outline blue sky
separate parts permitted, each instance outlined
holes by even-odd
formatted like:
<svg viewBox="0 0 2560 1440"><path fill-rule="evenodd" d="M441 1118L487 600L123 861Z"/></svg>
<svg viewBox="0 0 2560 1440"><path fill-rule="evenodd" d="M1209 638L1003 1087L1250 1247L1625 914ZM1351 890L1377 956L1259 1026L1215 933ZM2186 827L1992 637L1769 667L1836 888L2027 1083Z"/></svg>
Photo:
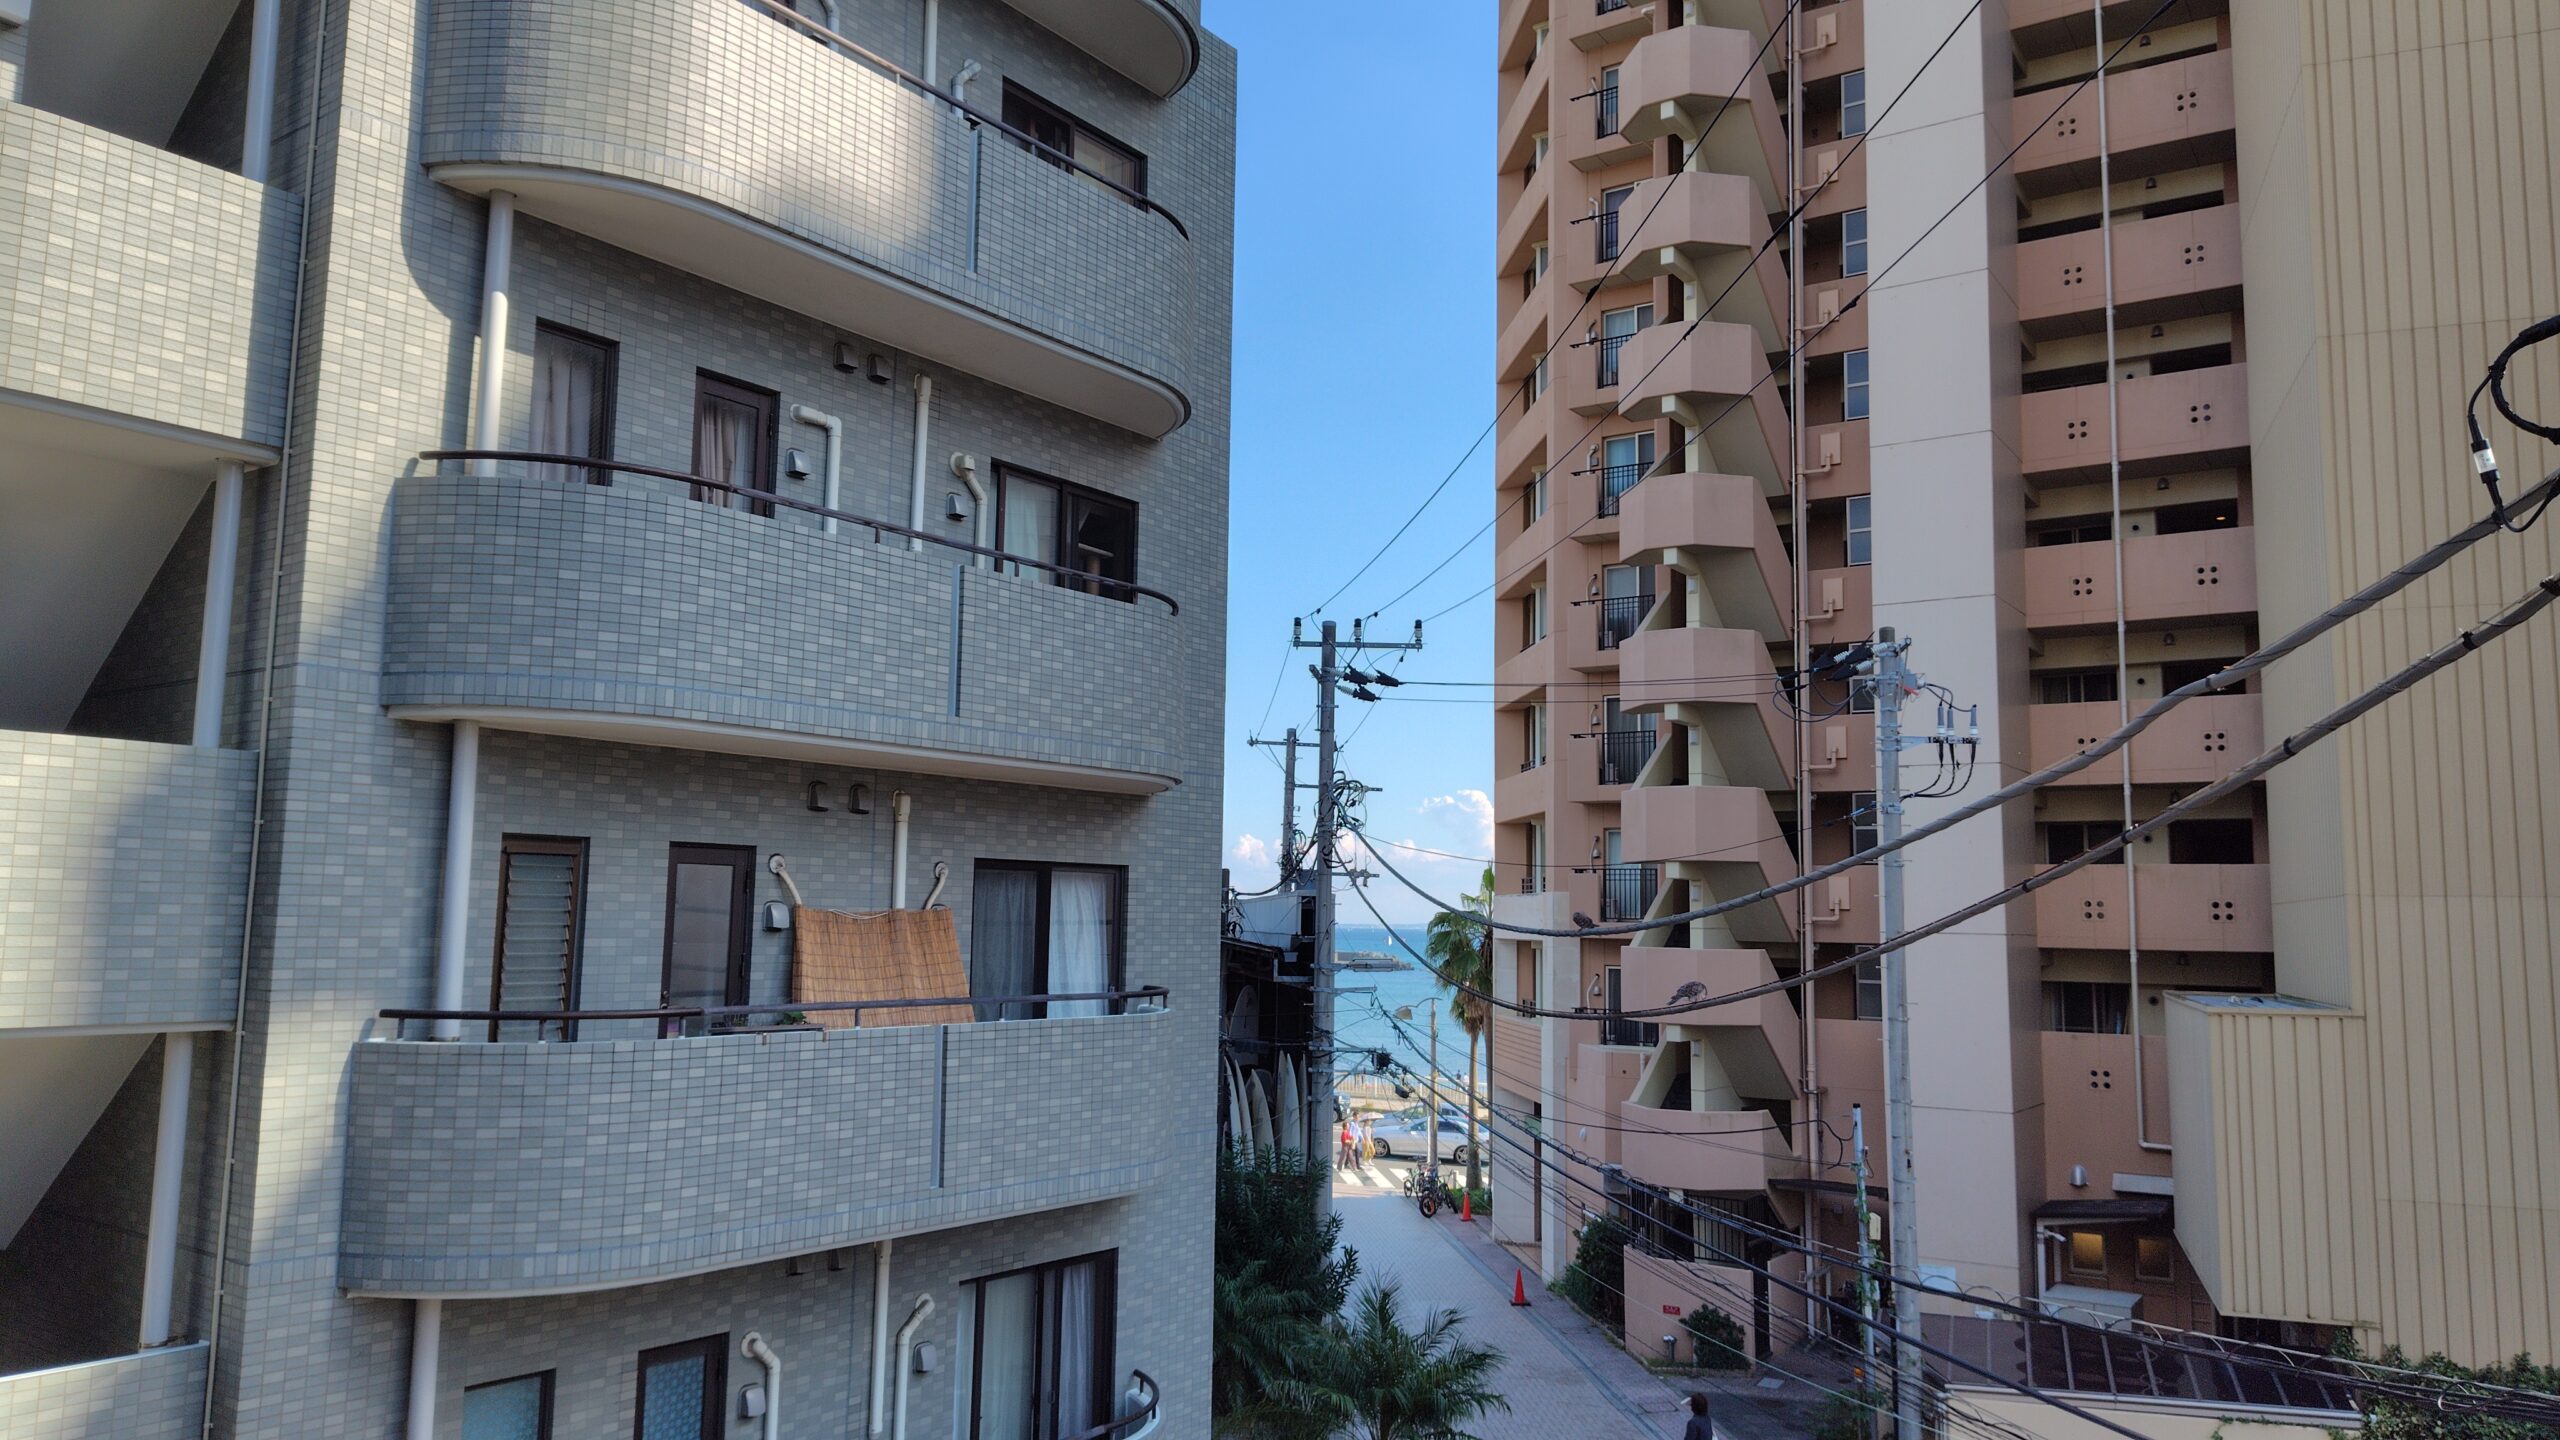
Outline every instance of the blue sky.
<svg viewBox="0 0 2560 1440"><path fill-rule="evenodd" d="M1339 587L1455 463L1491 418L1495 286L1490 264L1494 225L1494 25L1490 7L1433 3L1207 0L1205 25L1239 49L1240 73L1225 857L1241 889L1269 883L1279 828L1280 774L1244 740L1304 722L1303 774L1312 779L1314 686L1303 655L1292 655L1270 703L1290 625ZM1379 708L1345 701L1346 770L1385 791L1368 804L1377 837L1470 856L1490 855L1491 715L1482 691L1408 687ZM1382 606L1491 517L1492 442L1488 439L1408 534L1328 612L1344 620ZM1481 681L1491 676L1491 600L1480 597L1431 624L1406 676ZM1412 621L1461 601L1491 578L1489 535L1376 623L1373 634L1405 639ZM1388 851L1401 870L1436 888L1471 888L1483 865ZM1390 921L1418 919L1431 908L1384 879L1375 892ZM1369 919L1346 898L1345 923Z"/></svg>

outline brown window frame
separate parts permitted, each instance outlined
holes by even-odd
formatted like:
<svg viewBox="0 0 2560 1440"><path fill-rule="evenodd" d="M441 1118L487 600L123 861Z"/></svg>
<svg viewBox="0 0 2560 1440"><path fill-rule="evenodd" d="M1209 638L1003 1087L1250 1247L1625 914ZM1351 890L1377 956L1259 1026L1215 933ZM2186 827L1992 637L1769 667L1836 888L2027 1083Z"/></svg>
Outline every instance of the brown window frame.
<svg viewBox="0 0 2560 1440"><path fill-rule="evenodd" d="M633 1440L646 1440L646 1380L652 1361L698 1354L705 1356L704 1410L700 1433L704 1440L718 1440L726 1434L728 1332L639 1351L635 1372Z"/></svg>
<svg viewBox="0 0 2560 1440"><path fill-rule="evenodd" d="M1037 943L1033 993L1051 994L1049 939L1054 873L1062 870L1113 875L1113 924L1107 990L1125 989L1129 886L1127 866L1063 861L1034 861L980 858L972 863L973 893L976 875L989 870L1034 873L1040 875L1034 928ZM1038 1015L981 1014L981 1019L1042 1018ZM972 933L972 948L978 938Z"/></svg>
<svg viewBox="0 0 2560 1440"><path fill-rule="evenodd" d="M549 1440L553 1433L553 1425L557 1369L546 1370L509 1376L465 1386L466 1406L470 1392L532 1380L540 1381L537 1440Z"/></svg>
<svg viewBox="0 0 2560 1440"><path fill-rule="evenodd" d="M599 352L602 359L602 391L594 424L596 450L589 458L601 461L613 460L619 384L619 341L546 319L536 318L536 358L532 371L537 380L540 374L539 349L545 335ZM586 483L598 485L611 485L612 471L601 466L587 470ZM537 393L533 400L538 407L541 399Z"/></svg>
<svg viewBox="0 0 2560 1440"><path fill-rule="evenodd" d="M668 848L662 940L661 1007L672 1008L673 952L677 871L689 859L696 863L729 863L743 857L744 864L735 866L737 887L731 922L730 956L723 1005L744 1005L751 975L757 851L753 846L672 842ZM683 1023L671 1020L665 1023L673 1028Z"/></svg>
<svg viewBox="0 0 2560 1440"><path fill-rule="evenodd" d="M990 1283L1029 1273L1041 1278L1037 1310L1042 1333L1033 1336L1034 1365L1046 1370L1050 1356L1040 1342L1044 1335L1054 1342L1059 1320L1059 1297L1049 1277L1072 1266L1099 1261L1096 1289L1096 1403L1106 1420L1114 1418L1114 1385L1118 1356L1118 1248L1111 1248L991 1273L961 1282L971 1291L972 1311L969 1339L971 1354L967 1435L974 1440L982 1434L983 1392L987 1377L984 1356L986 1306L983 1288ZM1037 1380L1033 1419L1035 1436L1050 1437L1057 1433L1055 1374Z"/></svg>
<svg viewBox="0 0 2560 1440"><path fill-rule="evenodd" d="M583 910L587 890L588 840L581 837L506 834L501 838L500 867L492 950L490 1010L503 1010L501 998L505 965L506 925L513 858L520 854L567 855L573 862L564 1009L576 1010L581 978L583 946ZM562 1021L559 1039L573 1042L576 1037L574 1021ZM489 1040L498 1041L500 1021L489 1022Z"/></svg>
<svg viewBox="0 0 2560 1440"><path fill-rule="evenodd" d="M1077 131L1128 156L1134 163L1135 184L1125 188L1141 201L1149 195L1150 161L1144 152L1008 78L1001 86L1000 119L1003 125L1032 139L1032 154L1065 168L1080 166L1071 149L1062 151L1041 136L1035 122L1043 121L1069 130L1070 146Z"/></svg>
<svg viewBox="0 0 2560 1440"><path fill-rule="evenodd" d="M745 489L770 494L778 492L777 463L779 437L780 393L708 370L697 369L692 426L694 441L692 468L696 476L708 476L700 446L700 418L703 401L711 396L752 407L759 413L755 431L757 450L750 472L751 482ZM741 504L741 497L725 491L694 487L693 499L733 508ZM775 509L769 502L749 499L744 502L750 514L770 518Z"/></svg>
<svg viewBox="0 0 2560 1440"><path fill-rule="evenodd" d="M997 459L993 466L997 478L994 535L996 549L1003 550L1010 477L1056 487L1060 500L1055 549L1049 556L1018 556L1058 566L1070 573L1042 572L1050 584L1126 603L1135 603L1142 508L1136 500L1083 485L1022 465ZM1100 575L1077 570L1070 553L1073 543L1072 507L1078 503L1125 510L1127 516L1128 550L1125 576Z"/></svg>

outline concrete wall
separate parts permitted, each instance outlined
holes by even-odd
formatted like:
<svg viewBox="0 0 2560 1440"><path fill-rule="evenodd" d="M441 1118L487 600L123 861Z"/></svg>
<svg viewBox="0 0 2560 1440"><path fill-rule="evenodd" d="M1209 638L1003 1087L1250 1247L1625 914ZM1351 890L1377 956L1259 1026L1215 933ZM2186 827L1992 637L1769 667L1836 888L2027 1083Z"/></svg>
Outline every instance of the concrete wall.
<svg viewBox="0 0 2560 1440"><path fill-rule="evenodd" d="M0 232L0 388L261 445L278 444L301 205L294 195L46 112L12 104L0 110L0 196L11 197Z"/></svg>
<svg viewBox="0 0 2560 1440"><path fill-rule="evenodd" d="M201 1434L207 1351L203 1344L191 1344L83 1364L0 1377L0 1433L31 1435L115 1434L122 1440L193 1440Z"/></svg>
<svg viewBox="0 0 2560 1440"><path fill-rule="evenodd" d="M245 752L0 730L0 915L0 1030L71 1026L166 1026L230 1021L237 992L255 757Z"/></svg>

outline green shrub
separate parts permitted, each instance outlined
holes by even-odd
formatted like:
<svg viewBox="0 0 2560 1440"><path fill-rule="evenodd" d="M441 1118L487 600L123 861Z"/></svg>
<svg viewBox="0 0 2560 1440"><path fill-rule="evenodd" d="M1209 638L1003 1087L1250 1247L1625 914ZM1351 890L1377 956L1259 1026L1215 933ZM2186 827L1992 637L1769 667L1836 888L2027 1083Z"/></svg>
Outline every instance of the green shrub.
<svg viewBox="0 0 2560 1440"><path fill-rule="evenodd" d="M1616 1332L1624 1328L1624 1249L1633 1236L1627 1227L1612 1217L1595 1216L1584 1225L1577 1237L1576 1255L1559 1282L1558 1292L1587 1315Z"/></svg>
<svg viewBox="0 0 2560 1440"><path fill-rule="evenodd" d="M1749 1368L1751 1362L1746 1349L1746 1338L1742 1325L1724 1312L1709 1306L1702 1305L1686 1313L1681 1322L1690 1335L1700 1368L1715 1370L1736 1370Z"/></svg>
<svg viewBox="0 0 2560 1440"><path fill-rule="evenodd" d="M2560 1440L2560 1427L2478 1414L2448 1414L2414 1400L2376 1399L2366 1406L2361 1440ZM2560 1396L2560 1367L2537 1364L2529 1355L2519 1354L2509 1362L2476 1368L2463 1366L2438 1353L2413 1361L2395 1345L2372 1357L2363 1356L2351 1335L2343 1335L2331 1352L2349 1363L2369 1358L2388 1366L2416 1370L2452 1381L2470 1381Z"/></svg>

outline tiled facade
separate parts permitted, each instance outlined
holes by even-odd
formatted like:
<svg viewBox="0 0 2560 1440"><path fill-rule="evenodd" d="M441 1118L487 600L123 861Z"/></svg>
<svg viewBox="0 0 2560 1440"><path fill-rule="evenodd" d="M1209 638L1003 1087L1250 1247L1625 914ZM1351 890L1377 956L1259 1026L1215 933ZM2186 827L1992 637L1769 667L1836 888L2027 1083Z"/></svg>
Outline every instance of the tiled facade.
<svg viewBox="0 0 2560 1440"><path fill-rule="evenodd" d="M1676 912L1830 862L1873 840L1874 721L1837 686L1806 689L1800 717L1770 708L1776 674L1892 625L1923 676L1980 708L1980 758L1965 796L1912 800L1913 823L2078 750L2145 705L2277 635L2469 518L2478 493L2439 462L2459 449L2460 397L2501 342L2545 308L2521 258L2433 312L2424 353L2370 358L2341 332L2404 326L2379 254L2513 248L2487 210L2430 205L2420 173L2359 168L2347 92L2384 91L2410 135L2445 118L2345 60L2442 46L2502 104L2533 110L2552 84L2547 64L2508 76L2494 57L2549 34L2550 17L2385 5L2371 22L2317 5L1994 3L1619 6L1606 0L1521 0L1498 16L1497 455L1498 915L1534 925ZM2013 1295L2064 1283L2117 1291L2146 1321L2312 1341L2333 1328L2480 1361L2551 1343L2548 1303L2487 1299L2553 1235L2549 1186L2513 1187L2390 1125L2361 1075L2469 1063L2482 1043L2401 988L2421 955L2542 928L2551 902L2536 875L2432 869L2440 853L2540 853L2540 823L2486 795L2465 813L2420 796L2478 778L2469 763L2413 786L2403 765L2482 752L2447 700L2349 772L2314 757L2037 894L1910 950L1921 1263ZM1845 1131L1857 1104L1880 1172L1885 1150L1879 980L1847 974L1679 1025L1555 1019L1497 1033L1494 1089L1590 1158L1825 1243L1852 1244ZM2114 761L1909 854L1909 921L1920 923L2148 819L2509 594L2464 572L2455 604L2341 633L2357 669L2309 652L2237 692L2187 704ZM1662 1005L1684 979L1721 991L1830 962L1880 938L1875 872L1858 870L1769 906L1625 938L1497 943L1496 990L1556 1006ZM1551 1271L1604 1187L1586 1166L1497 1166L1509 1239L1542 1242ZM2555 1033L2549 1007L2512 989L2532 942L2481 949L2472 981L2541 1045ZM2445 1091L2427 1133L2538 1084L2529 1065L2488 1060ZM2277 1242L2299 1219L2268 1178L2296 1163L2340 1193L2310 1257ZM2531 746L2490 741L2491 789L2551 791ZM1691 1143L1750 1122L1789 1153L1743 1155ZM2462 1236L2448 1304L2416 1230ZM2491 732L2513 734L2530 708L2499 679ZM2219 1009L2211 999L2279 991L2329 1004ZM2368 453L2394 454L2407 476L2354 479ZM2397 1196L2436 1193L2422 1227Z"/></svg>
<svg viewBox="0 0 2560 1440"><path fill-rule="evenodd" d="M111 1433L134 1440L187 1440L200 1435L199 1420L208 1350L200 1343L153 1352L0 1377L0 1429L13 1434L74 1434Z"/></svg>
<svg viewBox="0 0 2560 1440"><path fill-rule="evenodd" d="M270 388L282 467L250 463L221 753L171 747L192 792L159 808L191 818L211 790L261 777L242 1029L199 1038L181 1199L177 1339L210 1339L212 1434L394 1433L430 1397L434 1436L459 1436L466 1386L553 1369L555 1435L630 1431L640 1350L725 1332L731 1393L763 1378L737 1345L756 1330L788 1364L780 1431L802 1437L868 1428L875 1241L893 1235L891 1326L925 1293L937 1369L910 1378L913 1434L969 1434L961 1378L979 1276L1088 1254L1116 1254L1113 1364L1160 1382L1165 1434L1206 1426L1210 1134L1154 1100L1149 1077L1194 1071L1213 1034L1235 57L1203 35L1169 98L996 0L941 4L938 83L975 60L969 100L993 112L1008 77L1147 156L1147 191L1182 227L1043 164L987 128L975 274L951 231L904 235L968 127L946 109L747 4L427 6L404 0L283 0L270 184L208 172L306 224L285 296L300 329L220 357ZM671 843L753 846L757 903L785 898L762 860L782 854L809 904L867 910L890 904L891 797L912 800L910 904L944 863L966 953L973 865L986 858L1126 867L1123 983L1169 990L1162 1013L979 1026L652 1040L609 1033L548 1047L396 1040L380 1011L433 1003L452 726L386 707L469 704L483 724L463 956L466 1005L487 1004L502 838L575 835L589 842L579 1004L658 1003ZM1062 478L1137 506L1136 581L1175 600L1125 603L972 568L960 580L960 714L949 714L955 550L692 505L675 486L550 490L518 464L479 479L416 457L470 441L491 168L539 160L661 181L647 156L734 156L732 181L677 177L740 238L725 254L644 257L655 233L526 196L515 230L498 444L527 443L537 320L618 341L613 457L688 470L696 371L778 392L781 448L823 451L795 404L843 422L841 510L907 525L917 377L933 378L924 531L956 541L954 452ZM187 522L69 724L167 740L192 678L208 520ZM237 156L243 4L168 129L138 142L9 94L9 125L69 129L90 149ZM143 1059L120 1085L143 1119L71 1159L26 1233L132 1207L149 1189L157 1066ZM170 400L101 361L81 402L122 420L207 426L240 402L217 389ZM852 45L914 71L925 53L916 7L847 0L841 24ZM426 1316L390 1261L442 1279L441 1363L412 1387L412 1342ZM788 997L788 938L757 921L747 967L750 1000ZM947 1066L942 1203L911 1172L930 1131L933 1044ZM788 252L843 279L760 295L739 255ZM492 1259L536 1207L551 1231L518 1248L621 1256L510 1273ZM477 90L510 45L540 44L548 84ZM554 1203L590 1156L620 1170L610 1199ZM935 323L849 320L887 286ZM475 106L540 102L522 130L454 121ZM16 256L0 286L79 311ZM531 733L570 708L614 722L598 735ZM44 50L46 28L0 25L0 55ZM44 1413L112 1399L110 1369ZM226 1200L217 1319L206 1237ZM544 1111L535 1127L488 1147L516 1103ZM817 479L774 475L778 495L817 502ZM600 1104L611 1128L543 1131ZM202 265L190 280L242 286L240 266ZM1145 393L1163 424L1135 424L1125 397ZM726 1393L719 1434L754 1433Z"/></svg>

